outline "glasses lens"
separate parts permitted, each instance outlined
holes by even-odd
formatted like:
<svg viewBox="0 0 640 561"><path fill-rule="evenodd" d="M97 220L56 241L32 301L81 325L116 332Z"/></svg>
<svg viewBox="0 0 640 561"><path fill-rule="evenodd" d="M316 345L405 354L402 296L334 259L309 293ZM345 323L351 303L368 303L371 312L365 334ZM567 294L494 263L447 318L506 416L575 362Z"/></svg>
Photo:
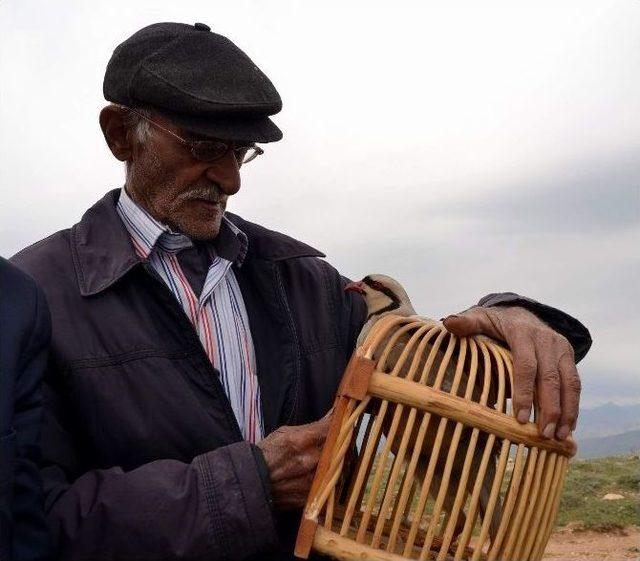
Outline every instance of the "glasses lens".
<svg viewBox="0 0 640 561"><path fill-rule="evenodd" d="M203 161L213 161L222 157L229 151L229 145L223 142L217 141L193 141L191 144L191 151L194 157Z"/></svg>
<svg viewBox="0 0 640 561"><path fill-rule="evenodd" d="M234 148L234 154L238 163L240 164L245 163L252 150L251 146L241 146Z"/></svg>
<svg viewBox="0 0 640 561"><path fill-rule="evenodd" d="M239 164L245 164L251 161L263 153L262 149L254 145L247 146L240 146L234 149L234 153Z"/></svg>

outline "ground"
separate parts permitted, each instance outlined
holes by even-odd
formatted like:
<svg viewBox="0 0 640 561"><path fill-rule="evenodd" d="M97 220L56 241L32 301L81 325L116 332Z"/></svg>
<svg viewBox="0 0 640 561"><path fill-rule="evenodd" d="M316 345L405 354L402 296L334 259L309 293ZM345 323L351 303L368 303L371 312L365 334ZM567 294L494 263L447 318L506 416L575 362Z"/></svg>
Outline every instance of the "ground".
<svg viewBox="0 0 640 561"><path fill-rule="evenodd" d="M570 527L554 532L547 547L544 559L551 561L610 561L640 558L640 528L634 526L607 532L601 532L589 530L577 530Z"/></svg>
<svg viewBox="0 0 640 561"><path fill-rule="evenodd" d="M570 465L557 519L557 527L547 547L544 559L555 561L584 561L640 559L640 517L639 506L640 460L637 454L589 460L573 460ZM623 497L617 500L604 500L612 494Z"/></svg>

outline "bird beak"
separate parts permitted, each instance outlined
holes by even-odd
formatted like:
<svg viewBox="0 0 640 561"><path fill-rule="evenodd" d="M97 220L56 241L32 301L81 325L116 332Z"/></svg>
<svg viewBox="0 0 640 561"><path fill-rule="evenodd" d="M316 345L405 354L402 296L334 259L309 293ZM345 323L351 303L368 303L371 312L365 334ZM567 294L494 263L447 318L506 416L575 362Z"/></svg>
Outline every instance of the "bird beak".
<svg viewBox="0 0 640 561"><path fill-rule="evenodd" d="M364 295L365 293L364 287L364 283L361 281L357 281L359 282L352 282L347 284L344 288L345 291L352 291L357 292Z"/></svg>

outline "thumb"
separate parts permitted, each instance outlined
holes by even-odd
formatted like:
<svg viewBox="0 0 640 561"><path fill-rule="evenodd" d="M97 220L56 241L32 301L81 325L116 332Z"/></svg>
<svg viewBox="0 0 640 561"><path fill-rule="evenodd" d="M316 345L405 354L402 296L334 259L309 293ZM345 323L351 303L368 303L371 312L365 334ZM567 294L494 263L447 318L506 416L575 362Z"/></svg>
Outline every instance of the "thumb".
<svg viewBox="0 0 640 561"><path fill-rule="evenodd" d="M316 429L316 434L319 446L323 445L331 425L333 409L331 409L326 415L317 421L313 424Z"/></svg>
<svg viewBox="0 0 640 561"><path fill-rule="evenodd" d="M486 317L485 311L481 308L472 308L460 313L447 316L443 321L444 327L450 332L459 337L465 337L483 332L483 327Z"/></svg>
<svg viewBox="0 0 640 561"><path fill-rule="evenodd" d="M328 430L329 426L330 426L333 414L333 406L324 416L313 423L322 430Z"/></svg>
<svg viewBox="0 0 640 561"><path fill-rule="evenodd" d="M334 409L334 407L331 407L327 413L320 419L321 421L326 420L330 420L332 416Z"/></svg>

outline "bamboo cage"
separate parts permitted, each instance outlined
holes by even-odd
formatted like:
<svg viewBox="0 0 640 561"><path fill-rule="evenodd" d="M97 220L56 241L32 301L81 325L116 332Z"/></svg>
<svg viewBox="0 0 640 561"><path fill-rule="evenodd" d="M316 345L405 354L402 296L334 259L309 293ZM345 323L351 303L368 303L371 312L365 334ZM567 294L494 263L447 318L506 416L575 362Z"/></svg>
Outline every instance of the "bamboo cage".
<svg viewBox="0 0 640 561"><path fill-rule="evenodd" d="M512 358L508 350L487 337L456 338L439 323L415 316L405 317L390 315L378 320L362 345L354 351L338 390L330 428L301 521L295 555L306 559L312 550L342 560L369 559L392 560L541 560L553 526L569 459L576 453L574 440L560 441L542 438L534 422L519 424L513 416L510 397L513 384Z"/></svg>

